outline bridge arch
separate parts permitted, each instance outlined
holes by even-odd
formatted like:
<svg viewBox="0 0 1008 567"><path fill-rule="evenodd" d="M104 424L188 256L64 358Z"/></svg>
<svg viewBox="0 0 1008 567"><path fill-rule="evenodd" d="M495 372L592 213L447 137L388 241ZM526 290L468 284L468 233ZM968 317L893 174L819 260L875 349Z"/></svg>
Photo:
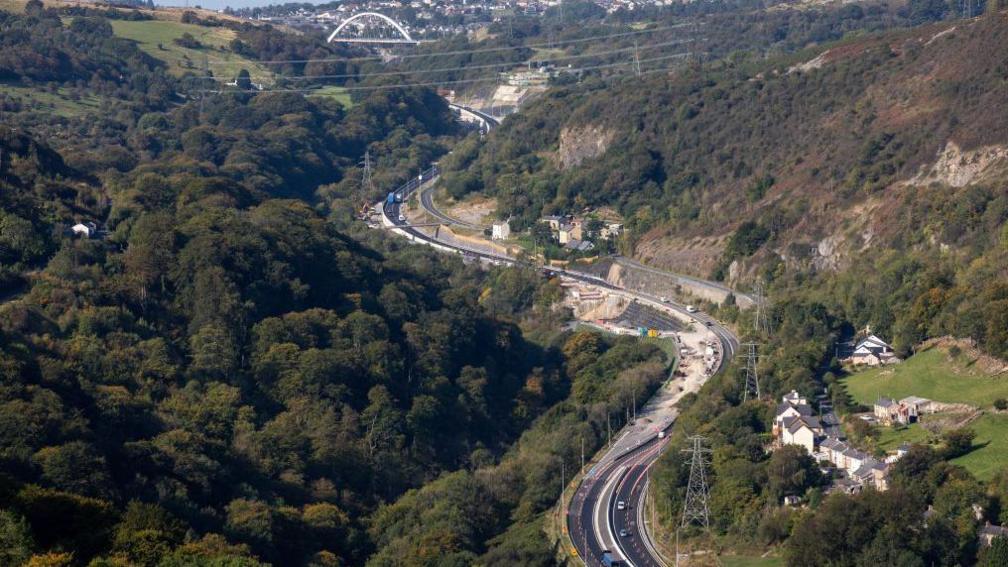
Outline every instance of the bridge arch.
<svg viewBox="0 0 1008 567"><path fill-rule="evenodd" d="M328 43L336 40L340 32L348 25L356 21L367 18L377 18L394 27L402 36L402 42L407 43L416 43L405 28L400 24L386 15L375 12L362 12L352 16L341 23L330 35L327 40Z"/></svg>

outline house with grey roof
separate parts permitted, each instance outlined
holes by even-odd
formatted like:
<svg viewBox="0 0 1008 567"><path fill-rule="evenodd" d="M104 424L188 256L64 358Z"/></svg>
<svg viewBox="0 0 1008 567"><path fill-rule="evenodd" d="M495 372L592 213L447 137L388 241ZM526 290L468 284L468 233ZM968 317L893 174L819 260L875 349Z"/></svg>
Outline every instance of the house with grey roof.
<svg viewBox="0 0 1008 567"><path fill-rule="evenodd" d="M902 361L896 356L893 347L874 334L870 334L857 343L851 356L846 359L847 362L856 365L860 365L877 366L887 364L897 363Z"/></svg>
<svg viewBox="0 0 1008 567"><path fill-rule="evenodd" d="M822 426L817 417L811 416L798 416L796 417L787 417L781 422L780 439L781 444L790 444L802 446L811 456L815 451L817 439L822 435Z"/></svg>
<svg viewBox="0 0 1008 567"><path fill-rule="evenodd" d="M992 544L995 538L1008 538L1008 528L1000 525L994 525L987 522L979 531L979 537L981 546L988 547Z"/></svg>

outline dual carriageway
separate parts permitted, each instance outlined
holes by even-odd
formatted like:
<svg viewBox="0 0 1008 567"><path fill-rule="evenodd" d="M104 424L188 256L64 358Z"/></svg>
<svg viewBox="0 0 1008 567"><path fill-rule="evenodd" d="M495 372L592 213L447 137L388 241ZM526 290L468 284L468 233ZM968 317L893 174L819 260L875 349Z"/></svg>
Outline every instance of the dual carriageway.
<svg viewBox="0 0 1008 567"><path fill-rule="evenodd" d="M692 321L711 332L716 355L715 365L688 385L672 377L639 411L634 422L626 426L593 467L585 473L569 502L564 502L565 524L571 543L586 566L603 566L603 553L608 550L613 557L628 566L653 567L667 565L673 561L663 556L653 541L644 513L650 468L667 446L670 437L662 434L671 427L678 414L674 404L686 391L698 389L707 376L721 371L739 349L739 342L734 333L706 314L687 310L685 306L646 293L617 287L598 275L544 265L543 270L559 277L600 288L683 321ZM516 265L519 259L440 240L409 224L402 210L402 204L418 191L422 208L442 223L481 228L450 217L437 209L431 196L431 191L440 173L435 165L395 191L395 198L379 204L384 227L414 242L431 246L444 252L459 254L497 265ZM499 123L498 119L476 110L456 105L450 105L464 120L479 122L481 128L490 129ZM690 345L695 351L700 345Z"/></svg>

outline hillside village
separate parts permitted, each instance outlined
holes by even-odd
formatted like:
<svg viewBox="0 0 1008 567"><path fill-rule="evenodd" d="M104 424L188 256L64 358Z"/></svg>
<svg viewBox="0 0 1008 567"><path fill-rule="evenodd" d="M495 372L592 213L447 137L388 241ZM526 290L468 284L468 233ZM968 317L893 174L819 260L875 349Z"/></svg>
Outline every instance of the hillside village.
<svg viewBox="0 0 1008 567"><path fill-rule="evenodd" d="M965 403L933 400L919 395L879 395L867 406L855 404L855 411L844 416L845 422L838 418L824 391L811 400L793 390L781 398L775 410L771 450L790 445L799 447L817 463L828 482L825 492L856 494L869 490L883 492L890 488L894 466L909 453L918 438L914 432L922 429L928 431L927 444L934 444L940 432L944 451L956 451L960 455L987 449L973 445L971 424L983 422L988 412L998 416L1008 404L1004 399L986 400L989 409ZM876 335L869 334L855 344L843 360L854 373L863 368L872 370L858 374L858 395L871 386L864 378L882 382L892 375L893 368L883 368L901 363L890 345ZM1008 529L990 521L991 515L982 506L974 505L973 513L975 520L984 522L978 533L980 547L989 547L996 538L1008 535ZM930 361L936 356L960 356L961 341L952 343L946 350L937 350L932 342L921 347ZM873 430L889 439L887 451L874 443L865 444L864 430ZM974 383L963 382L961 399L972 399L971 389L987 386L987 382ZM784 504L802 505L802 495L785 495ZM896 390L887 382L875 388L882 392L906 391L905 384ZM903 384L918 370L920 362L912 357L915 370L901 373ZM919 387L928 393L935 388L918 377ZM855 442L844 432L859 429L863 430ZM943 384L942 388L956 390L954 384ZM949 447L949 443L961 443L960 447ZM993 361L985 360L984 364L991 365ZM1000 391L1005 391L1008 386L1001 386Z"/></svg>
<svg viewBox="0 0 1008 567"><path fill-rule="evenodd" d="M773 428L775 446L798 445L824 467L824 471L831 479L830 491L857 492L868 487L883 491L888 489L890 466L904 456L910 447L904 443L880 459L857 447L848 440L825 392L818 394L816 400L819 410L818 416L808 400L793 390L782 398L776 409ZM934 412L937 406L927 399L916 396L909 396L899 400L881 397L875 402L871 413L858 415L852 418L887 426L915 424L921 415ZM852 367L889 365L901 362L891 345L876 335L870 333L858 341L844 361Z"/></svg>
<svg viewBox="0 0 1008 567"><path fill-rule="evenodd" d="M877 459L848 443L841 429L840 424L829 403L825 401L825 394L821 394L819 399L820 415L816 415L807 399L793 390L783 397L775 412L773 434L776 446L791 445L800 446L822 466L831 479L830 491L856 492L868 487L880 490L888 489L889 466L906 454L908 447L904 446L881 460Z"/></svg>

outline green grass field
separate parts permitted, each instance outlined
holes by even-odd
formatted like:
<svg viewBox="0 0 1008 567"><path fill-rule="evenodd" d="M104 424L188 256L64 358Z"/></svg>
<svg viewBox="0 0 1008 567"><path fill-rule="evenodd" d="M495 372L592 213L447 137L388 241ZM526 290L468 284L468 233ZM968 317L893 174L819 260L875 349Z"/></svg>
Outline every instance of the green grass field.
<svg viewBox="0 0 1008 567"><path fill-rule="evenodd" d="M974 444L978 448L963 456L955 459L952 462L963 466L981 480L989 480L997 471L1008 467L1008 415L1002 414L986 414L969 425L977 434Z"/></svg>
<svg viewBox="0 0 1008 567"><path fill-rule="evenodd" d="M880 395L896 399L914 395L940 402L969 404L983 409L985 413L967 426L977 432L973 451L952 461L963 466L980 479L990 479L996 471L1008 465L1008 414L995 414L992 405L996 398L1008 398L1008 377L995 377L976 369L972 360L963 355L953 360L945 350L934 348L915 355L895 367L871 369L853 374L844 380L848 394L857 402L870 406ZM924 443L928 441L928 432L918 424L903 428L880 427L879 448L892 451L902 443Z"/></svg>
<svg viewBox="0 0 1008 567"><path fill-rule="evenodd" d="M930 434L922 427L916 424L903 428L883 427L879 428L880 436L877 444L879 448L889 452L893 451L899 447L902 443L926 443Z"/></svg>
<svg viewBox="0 0 1008 567"><path fill-rule="evenodd" d="M47 112L58 116L70 118L78 117L99 111L101 106L101 98L96 95L88 95L75 100L72 96L71 90L62 87L54 91L50 91L41 86L30 87L17 84L0 83L0 92L9 96L20 99L24 105L34 111Z"/></svg>
<svg viewBox="0 0 1008 567"><path fill-rule="evenodd" d="M311 91L309 96L328 97L336 99L339 102L346 108L353 106L349 91L342 87L336 86L326 86L319 89Z"/></svg>
<svg viewBox="0 0 1008 567"><path fill-rule="evenodd" d="M976 432L975 449L969 453L951 461L964 467L981 480L989 480L998 470L1008 467L1008 415L986 413L967 426ZM915 424L902 429L880 427L881 436L878 442L879 448L889 451L895 450L901 443L927 443L929 433L919 425Z"/></svg>
<svg viewBox="0 0 1008 567"><path fill-rule="evenodd" d="M267 68L258 63L228 51L227 46L235 36L235 31L219 27L208 27L165 20L130 21L124 20L111 20L115 35L137 42L140 48L152 56L165 62L173 74L180 75L186 71L191 71L198 74L204 63L205 57L207 65L214 76L222 80L232 80L242 68L248 69L253 81L271 84L274 76ZM188 48L177 45L174 40L182 37L184 33L189 33L204 46L199 48Z"/></svg>
<svg viewBox="0 0 1008 567"><path fill-rule="evenodd" d="M867 370L853 374L844 380L848 394L856 401L869 406L881 395L896 399L913 395L948 403L963 403L989 409L996 398L1008 398L1008 377L993 377L973 368L972 361L964 355L952 361L946 351L935 348L914 355L899 365Z"/></svg>

